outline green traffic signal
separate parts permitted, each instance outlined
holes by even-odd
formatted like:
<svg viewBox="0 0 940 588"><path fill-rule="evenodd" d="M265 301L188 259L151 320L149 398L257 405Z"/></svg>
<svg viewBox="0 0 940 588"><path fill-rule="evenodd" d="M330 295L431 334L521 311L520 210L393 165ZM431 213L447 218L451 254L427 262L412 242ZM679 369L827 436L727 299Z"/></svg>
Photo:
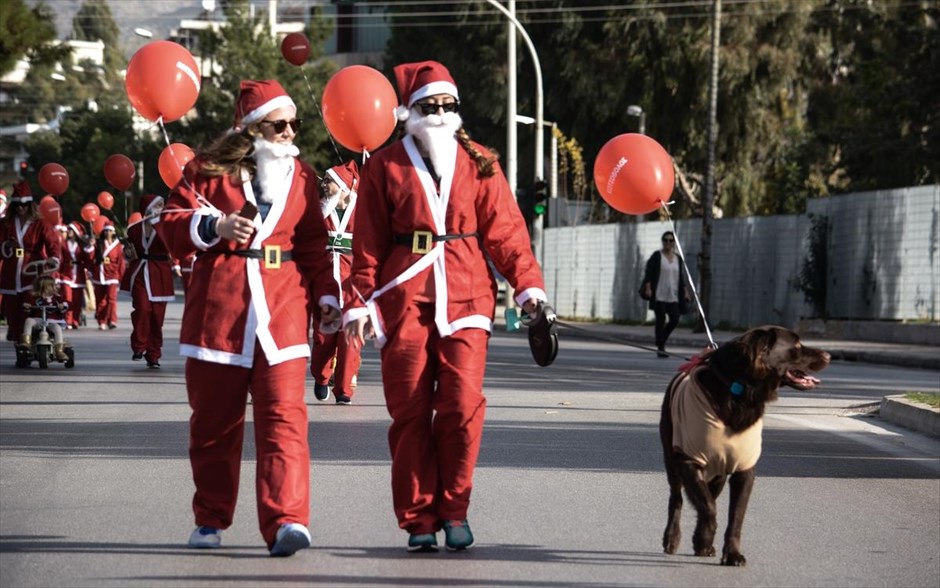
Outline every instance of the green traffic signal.
<svg viewBox="0 0 940 588"><path fill-rule="evenodd" d="M535 214L541 216L546 212L547 208L546 203L542 202L534 204L533 210Z"/></svg>

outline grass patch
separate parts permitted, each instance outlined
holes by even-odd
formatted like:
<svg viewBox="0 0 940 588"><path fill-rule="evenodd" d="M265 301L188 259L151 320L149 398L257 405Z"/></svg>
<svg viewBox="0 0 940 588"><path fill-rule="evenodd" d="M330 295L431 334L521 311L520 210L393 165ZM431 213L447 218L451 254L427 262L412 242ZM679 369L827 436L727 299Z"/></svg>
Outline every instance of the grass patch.
<svg viewBox="0 0 940 588"><path fill-rule="evenodd" d="M940 394L936 393L920 392L905 393L904 398L908 400L928 405L936 409L940 409Z"/></svg>

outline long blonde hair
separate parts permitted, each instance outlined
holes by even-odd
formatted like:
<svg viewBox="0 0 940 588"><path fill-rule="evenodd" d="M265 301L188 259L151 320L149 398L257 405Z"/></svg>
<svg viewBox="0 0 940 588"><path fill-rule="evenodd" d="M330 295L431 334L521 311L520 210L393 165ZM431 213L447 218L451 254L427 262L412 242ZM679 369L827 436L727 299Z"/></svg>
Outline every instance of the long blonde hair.
<svg viewBox="0 0 940 588"><path fill-rule="evenodd" d="M47 296L44 292L48 289L49 291L48 297L58 293L58 290L56 281L51 275L44 275L39 277L34 281L31 293L34 297L38 298Z"/></svg>
<svg viewBox="0 0 940 588"><path fill-rule="evenodd" d="M239 180L241 170L246 168L252 178L256 171L256 163L251 157L254 151L254 138L261 135L259 123L252 123L239 132L229 132L223 135L207 148L199 153L202 163L200 167L200 173L205 176L216 177L227 175Z"/></svg>

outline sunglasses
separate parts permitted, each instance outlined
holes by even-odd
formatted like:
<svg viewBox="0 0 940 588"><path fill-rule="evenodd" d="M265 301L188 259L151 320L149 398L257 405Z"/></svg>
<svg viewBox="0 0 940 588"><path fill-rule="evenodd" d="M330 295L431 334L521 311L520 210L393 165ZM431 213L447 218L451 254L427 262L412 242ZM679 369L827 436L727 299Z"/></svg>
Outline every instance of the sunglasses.
<svg viewBox="0 0 940 588"><path fill-rule="evenodd" d="M661 240L665 243L670 243L675 242L673 238L665 238L667 239L663 239Z"/></svg>
<svg viewBox="0 0 940 588"><path fill-rule="evenodd" d="M438 109L442 109L446 113L453 113L458 111L459 106L458 102L452 102L440 104L434 103L419 103L414 104L421 112L425 116L437 113Z"/></svg>
<svg viewBox="0 0 940 588"><path fill-rule="evenodd" d="M289 125L292 131L296 133L303 122L301 119L295 119L288 121L282 119L273 121L267 120L260 121L263 123L267 123L271 125L276 133L282 133L287 127Z"/></svg>

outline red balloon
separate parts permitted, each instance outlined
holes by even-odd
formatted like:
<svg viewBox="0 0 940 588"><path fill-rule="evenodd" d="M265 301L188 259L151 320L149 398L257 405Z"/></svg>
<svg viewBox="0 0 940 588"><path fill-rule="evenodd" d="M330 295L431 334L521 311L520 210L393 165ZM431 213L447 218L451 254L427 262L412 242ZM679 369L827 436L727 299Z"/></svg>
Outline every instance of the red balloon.
<svg viewBox="0 0 940 588"><path fill-rule="evenodd" d="M47 192L56 196L63 194L67 190L69 183L69 175L65 168L57 163L47 163L40 170L38 179L41 187Z"/></svg>
<svg viewBox="0 0 940 588"><path fill-rule="evenodd" d="M382 145L391 135L397 123L395 112L397 97L391 84L381 72L368 66L354 65L342 69L332 76L324 88L322 99L324 122L336 140L348 149L358 152L365 150L372 150Z"/></svg>
<svg viewBox="0 0 940 588"><path fill-rule="evenodd" d="M281 44L281 53L288 62L296 66L300 66L304 64L309 57L311 51L309 42L305 35L296 31L285 36Z"/></svg>
<svg viewBox="0 0 940 588"><path fill-rule="evenodd" d="M674 188L675 178L672 158L658 142L643 134L629 133L616 136L604 145L596 157L594 167L594 180L599 193L610 206L623 213L641 215L653 212L669 200Z"/></svg>
<svg viewBox="0 0 940 588"><path fill-rule="evenodd" d="M136 175L136 171L135 166L132 160L126 156L121 154L116 154L111 156L105 161L104 168L104 175L108 182L116 189L122 191L128 190L132 185Z"/></svg>
<svg viewBox="0 0 940 588"><path fill-rule="evenodd" d="M99 217L100 213L100 209L96 204L92 203L86 203L81 209L80 213L83 220L90 223L94 223Z"/></svg>
<svg viewBox="0 0 940 588"><path fill-rule="evenodd" d="M111 210L114 203L114 198L110 193L106 191L101 191L97 197L97 201L100 207L107 210Z"/></svg>
<svg viewBox="0 0 940 588"><path fill-rule="evenodd" d="M142 221L142 216L140 212L132 212L128 218L128 226L136 223Z"/></svg>
<svg viewBox="0 0 940 588"><path fill-rule="evenodd" d="M182 177L182 172L185 165L195 157L195 154L191 148L184 144L180 143L174 143L164 148L159 157L158 164L158 169L161 177L166 185L171 189L175 187Z"/></svg>
<svg viewBox="0 0 940 588"><path fill-rule="evenodd" d="M129 101L136 111L149 120L155 121L162 116L163 122L169 122L179 119L189 111L195 103L201 87L201 77L199 69L190 52L180 45L170 41L154 41L143 46L133 55L128 64L125 80L125 86Z"/></svg>
<svg viewBox="0 0 940 588"><path fill-rule="evenodd" d="M53 196L49 195L45 195L40 201L38 208L41 218L48 224L53 226L62 223L61 208Z"/></svg>
<svg viewBox="0 0 940 588"><path fill-rule="evenodd" d="M108 222L108 218L104 216L98 216L93 222L93 229L95 234L97 235L101 233L104 227Z"/></svg>

